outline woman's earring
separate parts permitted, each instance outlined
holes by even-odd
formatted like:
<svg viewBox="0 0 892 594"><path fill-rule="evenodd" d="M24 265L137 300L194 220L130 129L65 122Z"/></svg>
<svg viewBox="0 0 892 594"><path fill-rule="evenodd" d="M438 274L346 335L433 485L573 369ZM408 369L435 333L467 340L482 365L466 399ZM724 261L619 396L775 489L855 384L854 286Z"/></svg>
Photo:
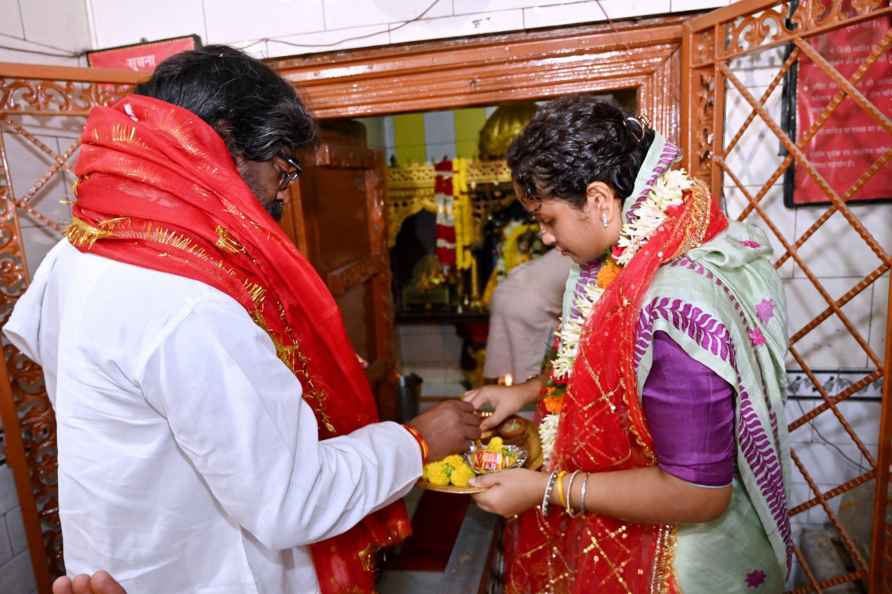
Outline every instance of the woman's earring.
<svg viewBox="0 0 892 594"><path fill-rule="evenodd" d="M609 217L607 213L606 212L601 214L601 221L604 228L608 228L609 224Z"/></svg>

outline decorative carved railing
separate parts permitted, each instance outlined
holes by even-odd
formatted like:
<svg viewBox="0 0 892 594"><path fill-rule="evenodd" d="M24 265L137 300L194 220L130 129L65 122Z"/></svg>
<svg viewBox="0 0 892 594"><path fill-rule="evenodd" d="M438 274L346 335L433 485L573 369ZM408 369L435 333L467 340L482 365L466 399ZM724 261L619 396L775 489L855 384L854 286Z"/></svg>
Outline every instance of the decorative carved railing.
<svg viewBox="0 0 892 594"><path fill-rule="evenodd" d="M95 105L108 104L129 91L140 78L134 73L126 71L0 64L0 325L5 324L17 299L23 294L29 283L27 258L37 256L26 254L23 228L44 234L52 241L61 237L69 221L53 208L46 207L54 201L65 201L64 187L73 182L72 160L80 144L75 140L62 151L47 145L35 131L50 121L73 120L68 134L77 134L88 111ZM5 366L0 371L0 417L5 434L7 462L13 470L35 576L40 593L49 593L52 578L64 573L61 532L58 515L55 419L44 385L41 369L2 338ZM29 182L29 187L17 187L13 176L9 141L14 137L29 152L40 156L47 168L44 174Z"/></svg>

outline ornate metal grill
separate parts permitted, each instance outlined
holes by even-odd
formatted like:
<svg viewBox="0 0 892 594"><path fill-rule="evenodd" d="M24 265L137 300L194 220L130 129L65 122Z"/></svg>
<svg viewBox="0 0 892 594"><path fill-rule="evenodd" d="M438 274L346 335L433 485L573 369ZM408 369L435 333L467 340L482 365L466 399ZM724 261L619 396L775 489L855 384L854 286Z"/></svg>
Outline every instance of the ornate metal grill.
<svg viewBox="0 0 892 594"><path fill-rule="evenodd" d="M760 225L768 231L778 257L775 264L784 276L792 275L789 286L805 287L819 305L791 330L788 367L798 369L820 398L818 405L787 420L792 437L818 423L835 425L849 437L852 452L861 457L863 470L849 480L832 486L820 485L814 476L820 469L795 446L791 449L792 475L802 480L808 489L791 497L792 517L817 509L835 529L855 568L833 576L818 577L798 546L795 553L806 583L794 592L822 592L834 586L859 580L869 583L871 592L892 592L892 527L887 520L890 453L890 383L887 376L892 360L892 345L876 338L889 336L887 306L875 312L874 337L846 306L859 299L862 305L871 294L880 300L888 298L888 275L892 258L874 234L880 229L868 217L882 207L856 207L846 203L892 159L892 150L886 150L844 191L833 187L816 168L805 148L845 99L852 101L888 134L892 134L892 121L858 87L872 63L889 55L892 34L886 34L850 78L842 75L815 47L814 36L871 19L890 18L889 2L876 0L788 1L746 0L687 22L683 45L682 120L687 168L709 183L714 193L723 193L731 213ZM785 76L804 59L814 64L836 85L836 93L812 126L792 138L779 122L776 106ZM872 480L877 488L870 560L865 557L834 511L842 495ZM855 430L840 406L862 390L883 381L882 424L877 451L873 451ZM779 185L786 170L794 165L822 189L829 205L805 212L781 211ZM856 381L832 394L818 370L827 355L827 340L849 343L848 356L863 359ZM818 271L827 253L815 248L829 241L831 249L855 250L866 255L847 279L831 279ZM740 61L758 62L774 56L777 65L764 80L761 94L754 93L740 77ZM745 145L755 141L759 151L771 151L780 146L781 155L762 168L755 164ZM733 122L727 115L742 107L742 122ZM787 220L792 215L795 221L792 232Z"/></svg>
<svg viewBox="0 0 892 594"><path fill-rule="evenodd" d="M30 233L33 244L48 247L62 236L69 219L70 186L75 179L72 169L85 116L93 106L108 103L125 94L138 79L135 73L58 67L54 68L0 64L0 284L0 326L6 322L17 299L25 292L30 278L23 236ZM49 592L52 578L64 573L61 532L58 513L56 476L57 472L55 419L46 393L41 369L4 340L2 344L5 366L0 371L0 413L6 441L7 459L15 477L34 571L40 592ZM9 167L12 152L30 166L21 174L28 178L26 187L15 183L16 173ZM28 256L35 259L40 255L32 253Z"/></svg>

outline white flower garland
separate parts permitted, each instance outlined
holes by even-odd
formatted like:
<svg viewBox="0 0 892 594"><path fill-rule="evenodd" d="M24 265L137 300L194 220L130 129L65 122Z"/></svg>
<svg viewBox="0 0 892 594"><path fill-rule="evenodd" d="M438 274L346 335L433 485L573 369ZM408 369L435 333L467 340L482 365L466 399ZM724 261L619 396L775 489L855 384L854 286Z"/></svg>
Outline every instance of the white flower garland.
<svg viewBox="0 0 892 594"><path fill-rule="evenodd" d="M568 377L573 368L583 327L593 311L595 305L605 291L596 285L596 277L584 287L575 298L570 314L566 320L561 320L559 330L559 342L558 351L553 363L553 371L556 379L562 379Z"/></svg>
<svg viewBox="0 0 892 594"><path fill-rule="evenodd" d="M669 170L656 180L646 200L633 211L633 222L624 224L621 231L617 246L623 249L622 254L616 259L618 265L623 266L627 265L642 247L665 221L667 217L666 211L673 206L681 205L683 201L683 192L693 186L693 182L687 175L684 170Z"/></svg>
<svg viewBox="0 0 892 594"><path fill-rule="evenodd" d="M538 428L543 455L543 464L545 468L549 468L556 441L559 421L559 414L553 413L544 417Z"/></svg>
<svg viewBox="0 0 892 594"><path fill-rule="evenodd" d="M666 220L668 208L683 204L683 192L693 187L693 183L684 170L669 170L657 179L643 203L633 210L633 222L623 224L617 246L624 249L615 262L622 267L626 266ZM558 351L552 365L552 372L555 379L563 382L568 381L577 355L583 328L605 290L597 286L596 276L575 296L569 319L562 319L560 323ZM544 417L539 427L539 435L542 446L544 465L549 468L556 440L560 413L551 413Z"/></svg>

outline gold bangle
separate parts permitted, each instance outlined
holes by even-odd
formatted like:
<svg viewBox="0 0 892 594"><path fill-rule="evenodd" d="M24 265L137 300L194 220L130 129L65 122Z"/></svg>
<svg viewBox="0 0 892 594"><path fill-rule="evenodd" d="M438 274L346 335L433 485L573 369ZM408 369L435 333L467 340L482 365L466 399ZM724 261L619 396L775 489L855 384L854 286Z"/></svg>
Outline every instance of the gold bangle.
<svg viewBox="0 0 892 594"><path fill-rule="evenodd" d="M565 502L563 484L563 478L567 473L564 471L559 471L557 478L557 483L556 485L559 502L561 506L565 506Z"/></svg>

